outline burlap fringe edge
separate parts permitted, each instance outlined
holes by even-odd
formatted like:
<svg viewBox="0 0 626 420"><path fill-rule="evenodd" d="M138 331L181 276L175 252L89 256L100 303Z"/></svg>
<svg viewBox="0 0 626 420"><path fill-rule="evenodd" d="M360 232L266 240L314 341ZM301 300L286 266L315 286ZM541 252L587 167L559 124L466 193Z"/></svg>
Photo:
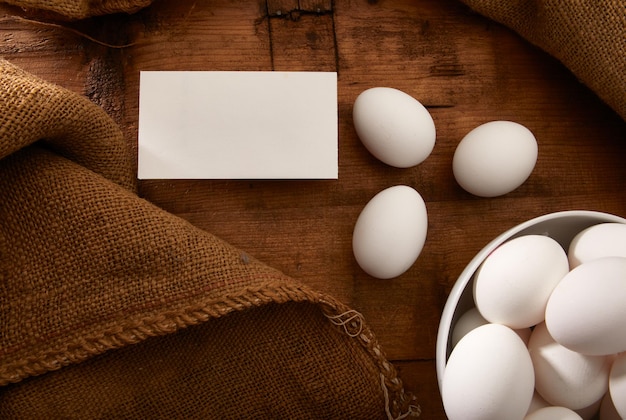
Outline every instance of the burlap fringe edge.
<svg viewBox="0 0 626 420"><path fill-rule="evenodd" d="M287 285L282 281L255 289L245 288L238 294L224 297L218 300L210 300L174 311L163 313L151 318L144 318L116 328L115 331L106 330L88 337L79 337L61 348L7 364L0 371L0 386L16 383L28 377L40 375L82 361L110 350L141 342L150 337L161 336L229 314L236 311L241 311L271 303L306 302L320 305L322 312L340 331L361 344L380 370L381 386L385 402L385 410L389 420L400 420L408 417L417 418L421 413L421 407L417 404L415 396L406 392L394 366L386 359L376 338L365 322L362 315L334 299L299 286Z"/></svg>
<svg viewBox="0 0 626 420"><path fill-rule="evenodd" d="M353 309L347 309L342 303L322 299L318 302L323 306L324 315L335 325L342 328L344 333L350 337L359 340L360 344L365 347L372 358L377 364L380 371L381 385L384 394L386 415L391 420L399 420L411 417L416 418L421 415L421 408L414 395L406 393L395 368L386 358L376 337L366 324L363 315ZM396 397L390 398L390 393Z"/></svg>

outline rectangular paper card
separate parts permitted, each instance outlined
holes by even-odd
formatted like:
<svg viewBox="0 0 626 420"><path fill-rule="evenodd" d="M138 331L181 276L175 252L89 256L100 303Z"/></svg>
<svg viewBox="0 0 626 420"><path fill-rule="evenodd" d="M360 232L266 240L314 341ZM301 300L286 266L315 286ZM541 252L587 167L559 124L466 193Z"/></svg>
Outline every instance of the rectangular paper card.
<svg viewBox="0 0 626 420"><path fill-rule="evenodd" d="M138 179L336 179L338 174L337 74L332 72L162 71L142 71L140 77L138 155Z"/></svg>

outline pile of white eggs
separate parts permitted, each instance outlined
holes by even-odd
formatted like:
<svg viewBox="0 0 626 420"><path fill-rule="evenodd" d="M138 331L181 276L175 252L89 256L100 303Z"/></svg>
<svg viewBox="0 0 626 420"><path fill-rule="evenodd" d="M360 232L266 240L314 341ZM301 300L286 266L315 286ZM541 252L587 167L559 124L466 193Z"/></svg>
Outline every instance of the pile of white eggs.
<svg viewBox="0 0 626 420"><path fill-rule="evenodd" d="M475 306L461 316L453 327L451 338L452 349L444 371L441 386L442 399L447 416L452 420L491 419L561 420L598 418L605 420L626 419L626 223L601 223L579 231L565 250L556 240L544 235L523 235L505 242L486 257L474 275L472 287Z"/></svg>
<svg viewBox="0 0 626 420"><path fill-rule="evenodd" d="M399 276L412 266L421 252L425 241L427 229L427 212L421 195L411 187L404 185L397 185L382 191L369 201L357 220L353 235L353 249L357 262L365 272L376 278L391 278ZM376 87L365 90L356 98L353 109L353 120L358 137L369 152L384 163L399 168L407 168L420 164L430 155L435 145L436 133L434 121L426 108L413 97L397 89L386 87ZM454 176L459 185L472 194L483 197L495 197L512 191L524 183L531 173L537 161L538 149L535 137L526 127L511 121L490 121L471 130L458 144L452 162Z"/></svg>

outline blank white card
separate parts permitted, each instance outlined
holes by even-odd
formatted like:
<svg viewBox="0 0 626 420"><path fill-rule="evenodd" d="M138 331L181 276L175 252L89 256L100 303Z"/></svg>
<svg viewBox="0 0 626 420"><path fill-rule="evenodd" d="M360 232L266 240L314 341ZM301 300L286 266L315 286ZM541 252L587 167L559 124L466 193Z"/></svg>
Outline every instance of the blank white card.
<svg viewBox="0 0 626 420"><path fill-rule="evenodd" d="M142 71L140 77L138 155L138 179L337 179L338 170L337 75L333 72L270 72Z"/></svg>

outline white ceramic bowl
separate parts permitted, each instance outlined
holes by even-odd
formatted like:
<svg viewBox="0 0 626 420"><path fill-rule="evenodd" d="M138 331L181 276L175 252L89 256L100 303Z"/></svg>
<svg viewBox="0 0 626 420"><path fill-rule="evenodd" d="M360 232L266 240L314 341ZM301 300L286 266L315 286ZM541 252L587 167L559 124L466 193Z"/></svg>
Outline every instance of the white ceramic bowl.
<svg viewBox="0 0 626 420"><path fill-rule="evenodd" d="M474 306L472 288L473 275L488 255L499 246L510 239L529 234L542 234L550 236L557 241L567 250L570 242L576 234L586 228L597 224L609 222L626 223L626 219L610 214L592 211L564 211L549 214L535 218L513 227L497 237L484 247L468 264L455 283L450 293L443 310L438 331L436 347L436 366L438 382L441 391L444 370L451 351L451 333L456 322L461 315Z"/></svg>

